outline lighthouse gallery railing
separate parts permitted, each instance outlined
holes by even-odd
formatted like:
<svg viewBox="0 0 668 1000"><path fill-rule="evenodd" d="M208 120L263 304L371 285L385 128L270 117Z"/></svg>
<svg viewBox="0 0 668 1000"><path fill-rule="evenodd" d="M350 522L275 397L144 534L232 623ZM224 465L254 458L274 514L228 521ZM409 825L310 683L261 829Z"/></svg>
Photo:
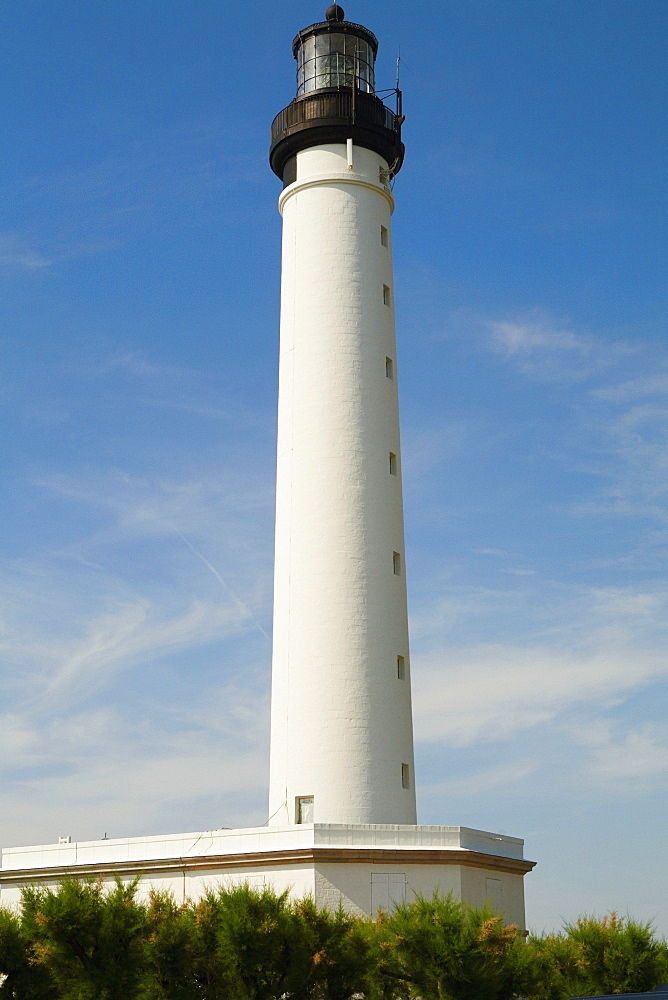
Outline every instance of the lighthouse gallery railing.
<svg viewBox="0 0 668 1000"><path fill-rule="evenodd" d="M303 95L296 99L275 117L271 127L272 142L278 140L287 130L299 125L318 120L345 120L352 124L380 127L393 131L399 138L402 119L383 104L381 100L373 95L358 91L353 95L352 90L340 91L322 91Z"/></svg>

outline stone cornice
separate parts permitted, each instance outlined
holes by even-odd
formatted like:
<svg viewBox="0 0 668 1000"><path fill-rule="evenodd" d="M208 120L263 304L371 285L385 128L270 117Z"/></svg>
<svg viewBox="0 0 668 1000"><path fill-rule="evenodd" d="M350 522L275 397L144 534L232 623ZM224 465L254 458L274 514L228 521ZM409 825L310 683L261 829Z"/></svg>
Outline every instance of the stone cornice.
<svg viewBox="0 0 668 1000"><path fill-rule="evenodd" d="M464 866L522 875L532 870L536 862L464 850L442 849L345 848L325 847L310 847L302 849L262 852L136 860L121 860L109 862L85 862L69 865L0 870L0 885L59 879L70 876L82 877L119 874L123 875L184 873L209 870L219 874L231 869L245 869L326 864L434 865Z"/></svg>
<svg viewBox="0 0 668 1000"><path fill-rule="evenodd" d="M281 215L287 201L294 195L309 188L321 187L325 185L338 185L342 184L361 187L373 191L386 199L389 204L391 213L394 211L395 204L391 189L370 182L364 178L350 173L339 172L323 174L301 182L297 181L286 187L280 195L278 201L278 209Z"/></svg>

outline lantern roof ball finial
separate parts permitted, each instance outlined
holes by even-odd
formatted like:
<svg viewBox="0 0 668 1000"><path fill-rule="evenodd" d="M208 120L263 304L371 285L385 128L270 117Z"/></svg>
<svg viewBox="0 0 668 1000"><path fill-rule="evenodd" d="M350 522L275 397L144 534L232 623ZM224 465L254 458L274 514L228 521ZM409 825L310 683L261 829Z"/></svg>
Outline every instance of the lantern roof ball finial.
<svg viewBox="0 0 668 1000"><path fill-rule="evenodd" d="M331 21L340 22L344 20L345 12L341 6L334 4L327 8L325 16L326 16L327 21Z"/></svg>

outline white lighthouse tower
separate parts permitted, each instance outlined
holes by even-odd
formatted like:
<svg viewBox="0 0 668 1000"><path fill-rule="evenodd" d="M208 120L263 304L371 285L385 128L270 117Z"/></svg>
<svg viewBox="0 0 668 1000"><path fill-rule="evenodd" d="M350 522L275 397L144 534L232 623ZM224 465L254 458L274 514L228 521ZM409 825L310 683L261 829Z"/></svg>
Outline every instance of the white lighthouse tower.
<svg viewBox="0 0 668 1000"><path fill-rule="evenodd" d="M269 820L273 826L297 823L416 823L415 802L391 240L391 216L395 202L389 184L402 165L401 119L374 95L375 36L364 27L345 21L341 6L329 6L325 20L300 31L292 45L297 64L297 97L273 122L271 164L285 185L278 204L283 220Z"/></svg>
<svg viewBox="0 0 668 1000"><path fill-rule="evenodd" d="M270 162L284 186L279 201L283 224L269 823L260 827L81 842L65 837L53 844L5 849L0 870L0 905L19 906L22 886L49 885L68 875L106 880L143 878L140 891L169 890L179 902L200 896L213 886L245 883L311 897L319 904L363 914L437 892L480 905L488 901L510 921L524 927L524 875L532 869L520 839L454 825L417 826L414 777L391 246L392 182L403 162L401 104L389 110L374 93L375 36L363 26L345 21L342 8L329 6L325 20L300 31L292 45L297 64L297 96L273 122Z"/></svg>

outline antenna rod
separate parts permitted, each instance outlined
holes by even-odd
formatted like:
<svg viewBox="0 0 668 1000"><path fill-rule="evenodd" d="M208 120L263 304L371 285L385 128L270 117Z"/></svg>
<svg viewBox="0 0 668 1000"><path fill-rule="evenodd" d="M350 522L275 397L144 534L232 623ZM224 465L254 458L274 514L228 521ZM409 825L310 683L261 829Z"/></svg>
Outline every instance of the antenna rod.
<svg viewBox="0 0 668 1000"><path fill-rule="evenodd" d="M400 77L400 63L401 59L400 52L400 48L399 46L398 55L396 61L396 77L395 81L396 101L396 115L399 120L402 116L402 101L401 92L399 87Z"/></svg>

